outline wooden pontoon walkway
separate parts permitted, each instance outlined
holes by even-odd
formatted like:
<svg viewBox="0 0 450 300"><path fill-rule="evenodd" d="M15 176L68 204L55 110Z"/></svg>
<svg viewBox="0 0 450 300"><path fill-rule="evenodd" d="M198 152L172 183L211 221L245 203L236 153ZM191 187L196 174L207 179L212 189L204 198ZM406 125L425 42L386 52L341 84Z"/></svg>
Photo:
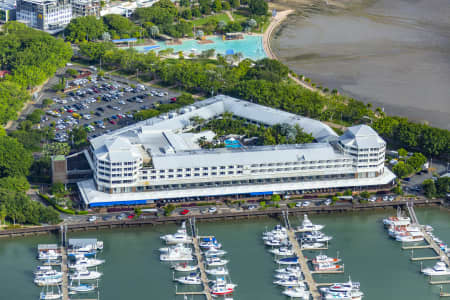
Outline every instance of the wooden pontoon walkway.
<svg viewBox="0 0 450 300"><path fill-rule="evenodd" d="M301 269L304 275L305 280L309 288L309 290L313 298L313 300L318 300L320 299L320 295L315 282L314 278L313 278L308 266L307 261L303 254L298 242L296 238L295 232L289 228L288 232L288 236L293 248L293 249L297 256L300 264Z"/></svg>
<svg viewBox="0 0 450 300"><path fill-rule="evenodd" d="M62 258L61 262L62 282L62 288L61 286L62 291L62 295L63 295L62 299L65 300L69 300L68 285L68 275L69 277L68 271L67 252L64 246L61 246L61 252Z"/></svg>

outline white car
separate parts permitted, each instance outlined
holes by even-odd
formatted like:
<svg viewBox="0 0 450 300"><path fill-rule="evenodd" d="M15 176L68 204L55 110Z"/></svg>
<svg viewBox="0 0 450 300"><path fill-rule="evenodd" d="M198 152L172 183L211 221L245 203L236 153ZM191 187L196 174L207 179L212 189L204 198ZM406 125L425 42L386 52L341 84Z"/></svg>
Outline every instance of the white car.
<svg viewBox="0 0 450 300"><path fill-rule="evenodd" d="M295 207L301 207L302 206L302 202L297 202L295 205Z"/></svg>
<svg viewBox="0 0 450 300"><path fill-rule="evenodd" d="M382 200L383 198L383 201L388 201L389 197L388 199L388 196L383 196Z"/></svg>
<svg viewBox="0 0 450 300"><path fill-rule="evenodd" d="M371 202L375 202L376 200L376 196L372 196L370 197L369 197L368 201Z"/></svg>
<svg viewBox="0 0 450 300"><path fill-rule="evenodd" d="M312 203L309 201L304 201L302 204L303 207L306 207L310 205Z"/></svg>
<svg viewBox="0 0 450 300"><path fill-rule="evenodd" d="M215 207L210 207L208 210L209 213L213 213L217 212L217 208Z"/></svg>
<svg viewBox="0 0 450 300"><path fill-rule="evenodd" d="M331 205L332 201L331 199L326 199L328 200L325 200L324 204L327 206Z"/></svg>
<svg viewBox="0 0 450 300"><path fill-rule="evenodd" d="M95 216L90 216L88 219L89 222L95 222L97 219L97 217Z"/></svg>

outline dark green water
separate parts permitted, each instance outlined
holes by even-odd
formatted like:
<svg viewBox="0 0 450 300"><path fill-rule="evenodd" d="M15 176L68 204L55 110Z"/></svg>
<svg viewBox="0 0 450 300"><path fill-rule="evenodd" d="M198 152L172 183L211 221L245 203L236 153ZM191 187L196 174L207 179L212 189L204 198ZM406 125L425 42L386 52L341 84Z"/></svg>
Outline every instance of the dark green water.
<svg viewBox="0 0 450 300"><path fill-rule="evenodd" d="M345 267L345 275L323 275L316 277L317 281L330 282L346 280L350 274L353 280L361 282L362 289L366 295L365 300L419 300L438 299L439 287L428 285L426 278L419 273L420 265L409 261L409 252L400 250L400 244L388 238L381 223L381 218L394 213L390 211L356 214L310 216L313 222L327 225L323 232L335 236L327 253L334 256L338 250L344 261ZM174 297L174 286L172 282L172 274L167 265L160 263L156 250L163 245L158 237L162 234L173 232L176 226L162 226L157 228L128 229L70 234L71 237L96 237L104 241L106 247L101 257L106 259L106 263L100 270L105 273L101 281L100 298L110 300L135 299L183 299ZM223 248L229 252L227 256L231 261L229 265L232 280L239 285L235 294L235 299L250 300L259 299L264 300L287 299L281 295L281 290L272 284L274 266L272 257L263 246L260 237L266 226L272 227L277 221L270 219L236 222L210 223L199 223L200 234L214 234L223 243ZM37 243L52 243L58 240L58 236L41 236L37 237L0 240L0 299L38 299L40 288L34 287L32 272L38 263L35 257ZM449 212L436 209L422 209L417 211L418 218L424 224L431 224L440 238L450 242L450 231ZM415 251L415 256L431 254L430 250ZM293 218L291 223L299 223ZM434 264L429 262L424 265Z"/></svg>

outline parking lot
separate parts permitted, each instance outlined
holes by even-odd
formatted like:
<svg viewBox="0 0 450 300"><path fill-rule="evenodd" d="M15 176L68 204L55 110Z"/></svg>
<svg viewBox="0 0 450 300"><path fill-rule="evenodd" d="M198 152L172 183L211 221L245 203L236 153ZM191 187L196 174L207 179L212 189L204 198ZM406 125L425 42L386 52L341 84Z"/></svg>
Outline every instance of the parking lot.
<svg viewBox="0 0 450 300"><path fill-rule="evenodd" d="M55 141L64 142L68 140L68 136L67 132L76 126L84 126L88 132L88 137L95 137L105 133L136 122L133 117L135 112L156 107L160 104L165 103L171 103L179 94L170 91L166 89L154 88L135 83L135 85L122 81L98 78L94 75L91 80L85 79L76 79L76 83L80 88L65 94L65 97L59 97L56 93L48 95L54 103L45 111L46 113L41 122L41 127L50 126L55 126Z"/></svg>

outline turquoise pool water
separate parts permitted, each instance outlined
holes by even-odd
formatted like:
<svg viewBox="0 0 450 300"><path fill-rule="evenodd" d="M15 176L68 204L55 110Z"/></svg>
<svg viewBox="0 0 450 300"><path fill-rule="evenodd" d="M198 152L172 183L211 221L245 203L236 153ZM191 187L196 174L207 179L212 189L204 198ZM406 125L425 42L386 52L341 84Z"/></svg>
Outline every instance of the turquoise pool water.
<svg viewBox="0 0 450 300"><path fill-rule="evenodd" d="M231 49L235 52L233 53L241 52L245 58L249 58L255 60L267 57L263 47L262 36L246 35L243 40L222 40L222 38L216 36L207 38L215 43L207 44L199 44L197 40L186 40L180 45L167 45L163 42L157 42L158 48L152 48L155 46L136 46L135 49L141 52L146 52L152 50L157 52L169 48L173 48L175 52L183 51L187 55L193 52L196 54L200 54L203 50L215 49L216 53L224 55Z"/></svg>

